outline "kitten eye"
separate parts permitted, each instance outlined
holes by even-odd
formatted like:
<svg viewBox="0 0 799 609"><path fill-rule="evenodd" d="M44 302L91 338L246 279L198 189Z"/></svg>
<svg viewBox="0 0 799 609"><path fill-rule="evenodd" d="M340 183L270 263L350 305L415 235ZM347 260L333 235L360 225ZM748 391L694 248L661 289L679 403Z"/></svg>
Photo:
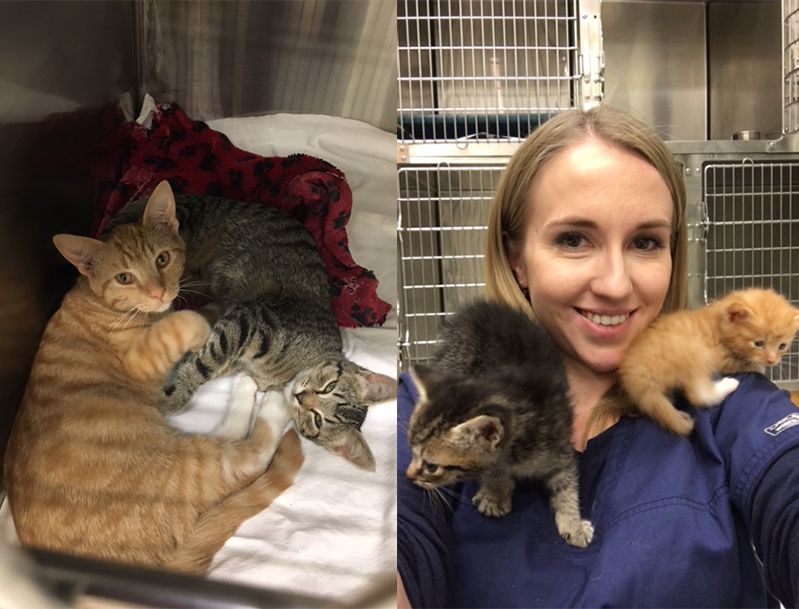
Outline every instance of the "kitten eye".
<svg viewBox="0 0 799 609"><path fill-rule="evenodd" d="M757 348L762 348L765 346L765 342L761 340L757 340L752 342L752 345Z"/></svg>
<svg viewBox="0 0 799 609"><path fill-rule="evenodd" d="M329 383L322 389L321 393L325 394L330 392L336 387L337 381L333 381Z"/></svg>
<svg viewBox="0 0 799 609"><path fill-rule="evenodd" d="M782 351L786 350L788 345L786 344L788 343L780 343L778 347L779 350Z"/></svg>
<svg viewBox="0 0 799 609"><path fill-rule="evenodd" d="M322 425L322 419L321 415L317 412L314 412L314 422L316 427L320 429Z"/></svg>
<svg viewBox="0 0 799 609"><path fill-rule="evenodd" d="M170 261L170 255L167 251L163 251L157 256L156 261L156 266L159 268L164 268Z"/></svg>
<svg viewBox="0 0 799 609"><path fill-rule="evenodd" d="M440 467L436 464L425 461L423 461L422 468L425 473L433 475L439 471Z"/></svg>
<svg viewBox="0 0 799 609"><path fill-rule="evenodd" d="M118 283L122 285L129 285L133 283L136 277L132 274L123 272L118 274L115 278Z"/></svg>

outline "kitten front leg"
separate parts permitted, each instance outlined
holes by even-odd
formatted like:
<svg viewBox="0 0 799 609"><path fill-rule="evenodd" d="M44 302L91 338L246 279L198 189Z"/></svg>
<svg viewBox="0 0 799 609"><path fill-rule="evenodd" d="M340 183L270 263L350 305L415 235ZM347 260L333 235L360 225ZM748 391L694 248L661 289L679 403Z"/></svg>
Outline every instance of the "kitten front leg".
<svg viewBox="0 0 799 609"><path fill-rule="evenodd" d="M225 418L210 434L215 437L234 440L245 438L250 431L255 404L257 387L252 378L244 374L239 374L233 380L233 384Z"/></svg>
<svg viewBox="0 0 799 609"><path fill-rule="evenodd" d="M698 407L712 407L719 404L738 388L739 381L730 377L725 377L716 381L706 378L696 379L686 384L685 389L686 397L691 404Z"/></svg>
<svg viewBox="0 0 799 609"><path fill-rule="evenodd" d="M550 501L555 514L556 525L560 535L568 544L582 548L586 547L593 538L593 527L590 521L581 519L579 508L578 481L576 466L571 466L555 473L546 479L545 483L550 493Z"/></svg>
<svg viewBox="0 0 799 609"><path fill-rule="evenodd" d="M258 414L258 419L264 421L269 427L272 437L279 438L283 435L283 432L291 420L291 412L283 393L279 391L266 391L263 396ZM268 464L277 446L277 442L271 449L264 452L263 457Z"/></svg>
<svg viewBox="0 0 799 609"><path fill-rule="evenodd" d="M124 364L129 374L135 379L143 381L159 381L164 378L173 365L187 352L198 348L207 340L211 328L203 317L191 311L178 311L167 315L152 325L140 340L133 344L125 355Z"/></svg>
<svg viewBox="0 0 799 609"><path fill-rule="evenodd" d="M509 513L511 509L511 500L513 491L515 487L515 483L512 477L507 474L493 471L482 476L480 480L480 488L474 496L472 502L481 513L487 516L494 517L501 517Z"/></svg>
<svg viewBox="0 0 799 609"><path fill-rule="evenodd" d="M205 382L231 370L240 357L242 350L249 340L252 330L246 318L246 312L236 306L227 311L213 327L210 335L198 351L187 353L177 362L165 381L158 410L166 414L174 414L184 409L197 389Z"/></svg>

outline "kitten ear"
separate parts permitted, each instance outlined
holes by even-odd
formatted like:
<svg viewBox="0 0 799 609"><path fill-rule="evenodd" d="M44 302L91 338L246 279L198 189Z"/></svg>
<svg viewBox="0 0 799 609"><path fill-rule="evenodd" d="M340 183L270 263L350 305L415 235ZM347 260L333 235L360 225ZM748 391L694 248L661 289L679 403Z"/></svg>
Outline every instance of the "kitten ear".
<svg viewBox="0 0 799 609"><path fill-rule="evenodd" d="M469 445L474 445L483 450L489 450L495 448L503 438L504 434L504 428L499 418L487 415L480 415L456 426L451 431L453 441L459 443L465 443Z"/></svg>
<svg viewBox="0 0 799 609"><path fill-rule="evenodd" d="M151 194L144 211L142 219L142 224L150 228L159 229L165 228L178 235L179 224L176 215L174 194L168 181L164 180L159 183Z"/></svg>
<svg viewBox="0 0 799 609"><path fill-rule="evenodd" d="M727 307L725 312L727 321L732 323L744 321L750 317L753 313L752 309L746 304L740 301L732 301Z"/></svg>
<svg viewBox="0 0 799 609"><path fill-rule="evenodd" d="M92 277L98 256L106 244L98 240L87 237L67 234L58 234L53 237L53 242L55 246L65 259L75 266L80 273L88 277Z"/></svg>
<svg viewBox="0 0 799 609"><path fill-rule="evenodd" d="M350 430L337 439L335 444L330 447L331 451L362 469L373 472L377 469L374 457L362 434L355 430Z"/></svg>
<svg viewBox="0 0 799 609"><path fill-rule="evenodd" d="M368 370L357 365L357 377L363 393L363 402L368 405L379 402L385 401L397 396L397 381L391 377Z"/></svg>

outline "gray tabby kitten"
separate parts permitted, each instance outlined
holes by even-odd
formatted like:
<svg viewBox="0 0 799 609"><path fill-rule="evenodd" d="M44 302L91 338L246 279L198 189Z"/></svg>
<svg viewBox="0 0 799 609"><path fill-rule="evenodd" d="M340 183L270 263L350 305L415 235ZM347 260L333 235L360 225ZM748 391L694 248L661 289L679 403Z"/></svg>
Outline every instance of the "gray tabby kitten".
<svg viewBox="0 0 799 609"><path fill-rule="evenodd" d="M476 508L486 516L500 517L510 512L515 479L526 478L541 480L549 492L558 531L566 542L576 547L586 547L593 538L592 524L580 517L576 457L571 445L572 411L568 386L560 354L547 332L522 313L497 303L477 302L464 308L445 324L433 368L418 366L411 371L419 392L419 401L409 421L408 439L413 458L405 474L418 485L428 490L465 479L478 480L479 488L472 499Z"/></svg>
<svg viewBox="0 0 799 609"><path fill-rule="evenodd" d="M343 357L341 337L332 308L329 282L314 241L300 223L284 213L264 205L207 196L175 196L165 180L154 189L151 198L174 198L182 237L186 245L186 264L182 283L199 289L221 306L222 313L213 326L210 337L200 350L186 354L175 366L166 381L160 409L165 413L177 413L184 409L197 388L205 381L230 372L243 371L254 379L260 390L285 388L296 427L303 436L365 469L374 471L374 457L360 431L370 404L396 396L396 380L360 367ZM113 225L133 221L140 216L146 201L135 201L125 207L113 220Z"/></svg>

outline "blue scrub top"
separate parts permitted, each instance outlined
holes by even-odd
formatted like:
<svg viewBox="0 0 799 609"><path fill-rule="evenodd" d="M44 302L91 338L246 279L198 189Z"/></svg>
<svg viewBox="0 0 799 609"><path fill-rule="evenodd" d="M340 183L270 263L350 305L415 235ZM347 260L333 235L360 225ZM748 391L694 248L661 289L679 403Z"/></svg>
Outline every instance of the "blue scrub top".
<svg viewBox="0 0 799 609"><path fill-rule="evenodd" d="M448 506L433 501L404 476L410 457L404 432L417 395L409 376L401 376L398 403L398 567L414 607L760 607L777 606L766 590L764 578L796 578L799 548L772 548L763 567L752 544L767 537L760 529L784 527L784 545L799 537L799 499L772 481L768 486L769 498L755 501L759 484L772 465L789 453L799 473L799 414L787 395L759 374L738 375L741 385L721 406L700 410L678 403L696 418L695 431L688 439L667 433L645 417L625 418L590 442L579 458L582 515L593 522L596 537L586 550L569 546L558 536L547 494L541 483L526 480L516 486L511 514L495 520L482 516L470 503L477 486L470 481L457 488L462 500L450 500ZM795 594L788 581L782 596Z"/></svg>

